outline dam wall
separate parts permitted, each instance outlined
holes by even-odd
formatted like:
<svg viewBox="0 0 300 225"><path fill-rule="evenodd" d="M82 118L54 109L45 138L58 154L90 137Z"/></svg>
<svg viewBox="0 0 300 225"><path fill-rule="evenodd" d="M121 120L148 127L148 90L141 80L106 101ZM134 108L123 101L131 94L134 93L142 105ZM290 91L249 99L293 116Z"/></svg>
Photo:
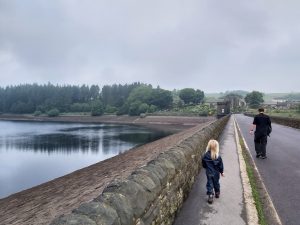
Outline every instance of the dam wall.
<svg viewBox="0 0 300 225"><path fill-rule="evenodd" d="M90 225L94 225L98 224L105 225L168 225L173 223L176 213L181 207L190 190L201 167L201 156L204 152L209 139L216 139L222 132L229 118L228 116L220 119L203 128L184 140L179 144L159 154L158 157L132 172L126 179L120 180L115 180L108 185L99 196L90 202L81 204L78 208L74 209L70 214L60 216L51 222L51 225L59 225L68 224L77 225L81 224Z"/></svg>

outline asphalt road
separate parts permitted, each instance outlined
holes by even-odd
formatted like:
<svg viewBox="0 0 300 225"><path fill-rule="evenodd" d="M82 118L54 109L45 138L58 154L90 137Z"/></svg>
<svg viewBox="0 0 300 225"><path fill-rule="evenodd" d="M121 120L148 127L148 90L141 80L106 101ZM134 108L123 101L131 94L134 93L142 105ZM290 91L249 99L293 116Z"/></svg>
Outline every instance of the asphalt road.
<svg viewBox="0 0 300 225"><path fill-rule="evenodd" d="M300 223L299 215L300 211L300 134L300 130L272 123L273 130L269 139L268 137L267 152L267 159L256 159L254 147L253 136L248 133L253 120L253 118L242 115L235 115L235 117L252 155L255 160L256 165L260 173L264 183L277 211L278 214L281 220L284 225L299 225Z"/></svg>

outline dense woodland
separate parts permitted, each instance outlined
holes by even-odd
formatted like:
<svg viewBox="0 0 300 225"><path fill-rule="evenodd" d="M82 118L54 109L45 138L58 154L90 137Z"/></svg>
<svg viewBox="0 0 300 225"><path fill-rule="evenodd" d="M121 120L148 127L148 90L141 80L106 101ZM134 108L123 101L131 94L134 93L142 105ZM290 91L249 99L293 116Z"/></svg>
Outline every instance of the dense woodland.
<svg viewBox="0 0 300 225"><path fill-rule="evenodd" d="M12 86L8 86L4 88L0 88L0 113L14 113L19 114L32 113L37 116L45 113L51 116L55 116L60 113L73 112L87 112L94 116L106 113L115 113L118 115L126 114L133 115L140 115L141 113L154 112L160 110L168 110L174 106L173 96L179 96L181 104L194 103L201 103L204 98L204 92L200 90L196 90L189 88L182 89L178 92L170 91L159 88L161 87L153 88L150 84L136 83L121 85L122 84L106 85L101 88L97 85L93 85L89 86L85 85L80 86L72 85L54 85L49 83L45 85L31 84Z"/></svg>
<svg viewBox="0 0 300 225"><path fill-rule="evenodd" d="M152 113L160 111L170 111L184 113L191 113L201 115L213 115L215 112L215 108L211 108L208 104L203 104L206 98L203 91L198 89L188 88L173 91L165 90L159 87L153 88L152 85L136 82L136 83L121 85L122 84L105 85L101 88L97 85L84 85L80 86L72 85L54 85L50 83L44 85L34 84L25 84L13 86L0 87L0 113L28 114L41 115L56 116L62 113L81 113L90 114L96 116L106 113L120 115L126 114L131 115L139 115L143 113ZM239 102L240 100L244 100L249 108L258 108L264 101L264 94L257 91L248 92L242 91L233 91L231 92L221 93L217 99L221 101ZM299 93L295 93L284 96L287 100L299 99ZM245 109L238 106L232 106L232 112L240 112Z"/></svg>

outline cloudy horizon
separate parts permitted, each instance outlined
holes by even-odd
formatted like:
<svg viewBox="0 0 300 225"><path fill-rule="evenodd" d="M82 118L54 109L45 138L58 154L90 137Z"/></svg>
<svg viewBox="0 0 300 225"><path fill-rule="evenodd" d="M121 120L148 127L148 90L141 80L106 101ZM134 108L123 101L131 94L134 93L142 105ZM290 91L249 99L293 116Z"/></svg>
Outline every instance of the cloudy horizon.
<svg viewBox="0 0 300 225"><path fill-rule="evenodd" d="M56 0L52 1L40 0L0 0L0 72L1 86L29 83L45 84L49 82L54 84L87 85L97 84L101 86L106 85L139 82L150 84L169 90L189 87L202 90L208 93L216 93L231 90L259 91L267 93L281 93L300 92L299 62L300 58L300 31L298 10L300 2L289 0L284 2L267 0L241 1L233 0L225 1L205 0L171 1L139 1L135 0L119 1L102 1Z"/></svg>

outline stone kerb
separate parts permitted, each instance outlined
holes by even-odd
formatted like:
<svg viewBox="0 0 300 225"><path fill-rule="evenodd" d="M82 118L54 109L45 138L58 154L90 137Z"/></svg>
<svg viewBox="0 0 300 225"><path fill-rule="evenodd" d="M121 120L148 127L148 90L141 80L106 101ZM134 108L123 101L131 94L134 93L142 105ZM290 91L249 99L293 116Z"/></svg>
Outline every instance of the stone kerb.
<svg viewBox="0 0 300 225"><path fill-rule="evenodd" d="M50 225L61 225L65 224L74 225L84 224L111 225L153 225L172 224L177 211L179 210L185 198L188 194L192 186L199 171L201 164L200 160L209 139L218 137L227 123L229 117L225 117L214 122L208 126L200 130L177 145L159 155L156 159L149 162L144 166L135 170L126 180L116 180L111 183L103 190L102 194L91 202L82 204L69 215L64 215L52 221Z"/></svg>

